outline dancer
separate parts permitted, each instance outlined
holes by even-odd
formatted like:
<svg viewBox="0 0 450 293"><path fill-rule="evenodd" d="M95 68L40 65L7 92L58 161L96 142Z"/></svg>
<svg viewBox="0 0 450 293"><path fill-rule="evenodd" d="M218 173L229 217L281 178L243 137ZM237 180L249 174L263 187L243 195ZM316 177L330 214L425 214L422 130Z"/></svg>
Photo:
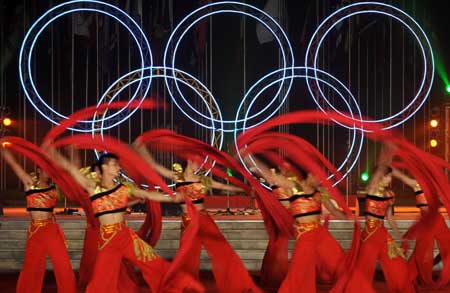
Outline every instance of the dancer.
<svg viewBox="0 0 450 293"><path fill-rule="evenodd" d="M393 216L394 193L388 189L392 179L392 170L389 166L392 158L392 146L387 146L382 151L378 160L378 164L367 187L367 196L365 209L366 219L365 229L362 232L361 244L356 263L347 285L346 292L374 292L373 287L366 282L373 279L375 271L376 261L378 260L384 273L385 279L390 292L414 292L414 288L408 277L408 269L404 253L392 237L384 226L384 218L386 217L397 239L402 239Z"/></svg>
<svg viewBox="0 0 450 293"><path fill-rule="evenodd" d="M92 215L92 206L82 206L87 216L87 222L84 240L83 251L80 262L78 281L78 287L83 290L85 290L92 277L94 271L95 263L98 251L98 236L100 232L100 225L97 219L91 216L88 216L88 214ZM123 259L119 272L118 283L118 292L139 292L138 280L133 266L132 266ZM80 172L90 180L96 182L96 184L100 184L100 173L97 164L93 164L92 166L81 168ZM76 151L74 157L74 163L77 167L80 166L80 159ZM137 201L141 201L143 199L136 199L136 200L128 202L128 207Z"/></svg>
<svg viewBox="0 0 450 293"><path fill-rule="evenodd" d="M331 236L326 227L321 225L321 219L322 205L334 216L339 219L347 219L347 216L330 201L330 197L326 190L321 187L319 182L313 174L309 173L304 173L302 179L294 178L290 179L297 185L292 189L292 195L289 200L290 202L290 212L295 219L296 239L296 243L287 275L280 288L279 292L316 292L316 271L321 280L327 282L335 282L337 275L338 266L343 263L345 258L345 253L336 240Z"/></svg>
<svg viewBox="0 0 450 293"><path fill-rule="evenodd" d="M53 211L57 201L57 192L55 187L46 173L38 167L37 169L36 176L32 176L24 171L12 154L7 148L3 147L2 152L3 157L18 177L23 183L27 201L27 210L30 214L31 220L30 226L27 233L27 240L23 265L18 281L16 290L18 293L27 292L41 292L46 268L46 254L48 254L52 263L59 293L60 292L76 292L76 282L67 249L64 235L60 227L56 222Z"/></svg>
<svg viewBox="0 0 450 293"><path fill-rule="evenodd" d="M448 286L450 279L450 231L441 213L437 213L434 223L434 226L429 228L428 233L432 233L432 235L418 235L416 239L416 244L413 252L408 261L410 281L416 281L418 286L437 287ZM420 210L422 216L428 213L428 203L426 197L417 181L397 169L393 169L392 175L414 190L415 193L416 205ZM438 280L434 281L432 276L434 263L433 255L434 247L434 239L439 249L439 254L443 264L443 268L439 276Z"/></svg>
<svg viewBox="0 0 450 293"><path fill-rule="evenodd" d="M157 171L164 177L171 179L176 181L176 189L177 195L181 195L186 199L192 201L199 215L200 229L196 237L188 258L184 260L182 269L198 279L199 277L201 247L204 246L212 262L213 271L218 289L222 292L261 292L254 283L239 257L232 248L223 236L214 221L206 210L203 203L207 193L210 188L219 189L234 192L241 192L244 190L239 187L223 184L207 177L194 174L201 166L194 160L187 160L187 164L184 170L181 165L177 163L173 164L173 170L169 170L155 161L144 145L135 142L135 147L144 159ZM183 212L181 224L181 232L180 247L186 244L184 235L188 231L191 220L191 216L188 212L187 206L184 202L180 202L181 207Z"/></svg>
<svg viewBox="0 0 450 293"><path fill-rule="evenodd" d="M289 235L281 232L281 231L274 229L275 231L269 235L269 239L261 267L260 279L261 285L265 288L279 288L282 282L285 278L288 271L288 247ZM294 181L289 179L295 178L284 172L276 172L275 168L270 169L267 165L255 157L244 156L244 160L248 166L252 166L249 170L260 176L265 182L269 184L273 194L284 207L289 211L290 207L290 203L289 200L292 195L292 191L296 185Z"/></svg>
<svg viewBox="0 0 450 293"><path fill-rule="evenodd" d="M98 252L92 279L87 288L87 292L117 292L119 271L121 262L125 258L140 269L146 282L151 288L153 292L160 292L160 283L170 264L162 259L148 244L138 237L134 231L126 226L124 217L129 197L143 198L161 202L173 202L177 200L157 192L144 190L127 184L116 183L120 170L119 158L113 154L107 153L100 156L97 163L100 174L100 185L90 180L80 173L77 167L72 164L55 150L49 150L50 154L55 157L56 161L73 176L76 181L89 193L94 215L98 217L101 225L98 246ZM190 288L197 291L202 291L201 285L196 282L186 274L180 273L175 281L174 287L179 293L184 288Z"/></svg>

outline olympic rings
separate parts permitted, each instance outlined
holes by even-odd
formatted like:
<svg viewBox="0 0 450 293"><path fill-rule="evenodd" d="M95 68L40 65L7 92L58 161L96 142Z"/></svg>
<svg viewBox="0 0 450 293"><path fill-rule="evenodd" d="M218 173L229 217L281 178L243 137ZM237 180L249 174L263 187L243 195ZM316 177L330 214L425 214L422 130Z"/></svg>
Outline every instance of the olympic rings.
<svg viewBox="0 0 450 293"><path fill-rule="evenodd" d="M362 2L348 5L339 9L326 18L318 27L310 40L305 57L304 67L295 66L292 47L286 34L278 23L269 15L257 7L244 3L232 1L225 1L207 4L188 14L174 29L165 48L162 67L154 66L150 45L143 31L131 17L114 5L95 0L76 0L57 5L49 10L34 22L25 36L20 50L19 63L19 77L26 96L35 109L52 123L57 124L66 117L49 106L40 95L34 83L31 67L31 61L35 44L44 29L57 18L73 12L86 11L108 15L125 27L136 44L139 51L141 68L124 75L111 84L100 99L99 104L107 99L114 100L123 89L135 83L138 85L129 102L135 99L140 92L142 101L150 89L152 77L164 77L167 90L177 108L193 122L212 131L214 139L217 135L222 136L223 132L231 132L244 131L261 123L275 115L288 97L294 78L304 78L312 98L321 111L327 111L318 100L323 100L332 110L355 121L355 125L351 127L340 124L353 132L351 145L348 154L337 170L346 169L345 177L355 165L361 151L365 129L359 125L392 121L384 130L398 126L413 116L428 98L434 78L434 59L430 42L419 24L410 16L394 6L377 2ZM347 87L332 75L317 68L318 53L325 37L335 25L351 16L372 13L388 16L405 26L419 44L424 70L418 91L410 103L396 114L377 120L364 120L356 100ZM282 66L259 80L247 91L236 112L235 120L224 120L218 104L210 90L193 76L176 68L176 54L181 40L194 25L205 18L222 13L231 13L247 16L258 21L271 33L279 46L282 59ZM137 110L124 107L113 114L82 121L70 130L81 132L91 132L102 131L115 127L127 120ZM210 103L204 103L209 114L202 113L189 103L179 87L179 83L188 86L203 99L205 95L210 99ZM340 112L330 101L319 86L319 82L331 88L345 102L350 114ZM257 100L266 89L278 84L278 89L268 104L259 111L250 115L250 110ZM240 116L245 100L249 106L242 119ZM131 79L124 85L118 85L120 80ZM195 85L185 81L184 76L193 81ZM109 93L121 86L111 97ZM344 95L351 98L349 103L345 100ZM170 85L175 85L175 92ZM221 139L218 148L222 147ZM360 135L358 142L356 136ZM204 123L205 118L209 123Z"/></svg>

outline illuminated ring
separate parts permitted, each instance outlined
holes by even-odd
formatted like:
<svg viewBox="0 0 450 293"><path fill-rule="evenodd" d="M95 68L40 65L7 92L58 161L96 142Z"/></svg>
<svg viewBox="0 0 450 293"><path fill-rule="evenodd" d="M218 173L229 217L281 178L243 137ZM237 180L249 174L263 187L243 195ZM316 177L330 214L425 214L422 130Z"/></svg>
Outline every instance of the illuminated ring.
<svg viewBox="0 0 450 293"><path fill-rule="evenodd" d="M376 120L363 120L365 119L356 120L365 123L381 123L391 121L390 125L382 128L386 130L397 126L403 123L415 114L425 102L429 95L434 78L434 59L431 45L425 33L416 21L410 16L401 10L391 5L375 2L362 2L346 6L336 11L325 19L319 26L314 33L308 45L305 57L305 66L310 68L317 69L317 60L320 47L324 39L335 26L342 21L352 16L360 14L373 13L385 15L394 19L402 24L413 34L419 45L423 58L424 68L423 77L419 88L413 100L404 108L397 113L388 117ZM318 81L316 80L307 83L308 88L316 104L320 105L316 95L313 94L312 86L332 109L341 115L350 118L336 109L328 100L318 85ZM425 41L425 49L422 41Z"/></svg>
<svg viewBox="0 0 450 293"><path fill-rule="evenodd" d="M357 115L361 120L361 112L358 103L351 92L341 81L325 71L302 67L294 67L294 75L285 77L290 79L295 78L303 78L307 80L313 79L326 85L336 92L348 108L352 119L356 122L353 113L352 106L356 109ZM339 171L346 167L348 168L340 179L334 182L333 186L339 184L349 174L356 164L361 153L364 140L364 135L362 129L358 128L354 122L353 127L345 127L353 131L351 146L344 160L336 170ZM249 89L238 108L237 115L239 115L240 111L244 104L244 101L255 92L254 96L245 113L245 117L247 117L252 106L259 96L268 88L281 81L281 79L276 77L277 72L271 72L261 79ZM240 160L243 165L248 172L252 173L241 156L237 144L237 133L238 129L237 126L234 133L235 139L235 147ZM351 106L347 101L342 93L343 92L350 97ZM348 162L352 156L352 154L355 148L356 153L353 157L353 161L349 164ZM332 179L336 174L331 174L327 179ZM331 119L340 126L344 126L343 124ZM264 122L265 120L251 126L253 127ZM357 134L360 133L360 138L357 143ZM245 121L244 126L241 130L244 131L250 127L245 128ZM323 75L323 78L317 77L317 74ZM254 161L254 165L257 169L258 167ZM314 77L311 71L315 71ZM331 80L330 82L325 79ZM280 104L284 103L283 100Z"/></svg>
<svg viewBox="0 0 450 293"><path fill-rule="evenodd" d="M190 28L203 19L209 16L222 13L234 13L248 16L256 20L272 33L280 48L283 62L283 67L282 78L290 74L286 72L286 68L292 68L294 65L294 59L292 47L285 33L278 23L269 15L263 11L251 5L243 3L231 1L220 2L208 4L197 9L189 14L179 23L170 36L164 52L164 67L168 68L172 68L174 75L176 53L181 40ZM173 93L172 88L169 84L168 79L166 79L166 86L169 94L175 102L178 95L183 100L183 104L204 118L209 119L205 115L197 111L186 99L179 88L176 79L173 80L177 92L177 96ZM236 121L233 120L214 120L214 122L224 123L225 127L222 131L227 132L232 132L235 130L226 126L231 125L235 125ZM265 108L254 116L258 116L275 102L283 89L284 83L284 78L280 87L270 103ZM292 83L290 80L284 95L286 98L289 93ZM189 115L183 108L179 107L182 112L187 116ZM236 122L242 123L242 120ZM175 103L178 105L181 103Z"/></svg>
<svg viewBox="0 0 450 293"><path fill-rule="evenodd" d="M150 74L144 70L153 65L152 55L150 45L144 33L137 23L127 13L112 5L104 2L92 0L78 1L67 2L56 6L49 10L37 20L32 25L25 36L20 50L19 61L19 77L26 96L36 110L48 120L57 125L60 121L68 118L49 106L41 97L35 86L32 74L31 65L31 61L34 47L37 40L40 35L45 28L56 19L69 13L85 11L100 13L110 16L121 24L128 30L135 42L139 51L141 60L140 64L141 68L140 75L142 76ZM129 109L125 107L109 116L102 118L113 126L120 124L130 117L137 109ZM151 83L151 78L141 81L129 102L133 101L140 93L142 102L150 87ZM91 132L90 128L93 121L84 120L79 122L80 127L69 129L81 132Z"/></svg>
<svg viewBox="0 0 450 293"><path fill-rule="evenodd" d="M145 72L150 72L151 74L147 76L141 76L134 78L141 69L138 69L128 73L117 79L107 90L97 104L99 105L106 102L102 101L107 98L109 104L113 102L121 92L133 84L140 82L144 79L157 78L174 78L173 75L179 81L190 88L200 97L207 108L211 116L208 120L213 124L213 118L222 119L221 113L213 96L207 87L193 76L181 70L176 69L176 74L166 75L166 72L172 70L171 68L166 68L158 66L149 68L145 68ZM206 127L212 130L211 140L210 144L220 150L223 145L223 127L219 128L214 128L214 125ZM97 125L93 122L91 130L93 135L98 131L102 137L105 129L103 126L103 119L93 119L99 121L100 125ZM207 176L211 172L211 169L204 170ZM99 153L95 150L96 157L99 158ZM207 155L204 160L204 164L208 159ZM121 175L130 180L125 174ZM199 170L203 168L203 163L199 168ZM96 112L93 117L97 116ZM195 120L191 118L191 120L195 122ZM214 161L211 165L214 166ZM173 184L168 186L173 187ZM106 111L102 114L105 115ZM215 117L216 114L219 117ZM155 188L159 188L157 185Z"/></svg>

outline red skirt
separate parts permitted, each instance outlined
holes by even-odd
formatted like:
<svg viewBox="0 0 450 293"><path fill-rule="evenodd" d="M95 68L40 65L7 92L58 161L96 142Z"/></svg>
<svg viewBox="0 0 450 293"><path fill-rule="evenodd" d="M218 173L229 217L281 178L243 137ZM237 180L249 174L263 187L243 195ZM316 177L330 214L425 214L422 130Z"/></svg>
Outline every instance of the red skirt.
<svg viewBox="0 0 450 293"><path fill-rule="evenodd" d="M336 278L336 273L340 264L345 260L345 253L338 243L331 235L327 229L321 226L319 222L308 223L297 225L297 238L288 273L279 290L280 293L309 292L316 292L316 275L325 282L334 282Z"/></svg>

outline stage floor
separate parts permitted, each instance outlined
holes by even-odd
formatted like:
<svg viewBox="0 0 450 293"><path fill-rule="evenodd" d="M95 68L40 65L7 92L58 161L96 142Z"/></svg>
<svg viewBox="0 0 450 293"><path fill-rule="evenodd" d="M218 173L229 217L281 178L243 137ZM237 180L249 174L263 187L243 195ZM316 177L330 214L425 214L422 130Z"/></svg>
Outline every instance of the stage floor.
<svg viewBox="0 0 450 293"><path fill-rule="evenodd" d="M0 292L5 293L11 293L15 292L15 288L18 277L18 273L2 273L0 276ZM218 291L214 283L214 278L212 272L208 272L202 271L200 274L201 281L205 288L207 293L216 293ZM45 277L44 284L42 292L49 293L57 293L56 283L52 272L48 272ZM377 273L374 283L375 290L379 293L383 293L388 291L386 284L381 273ZM429 289L417 288L417 292L422 293L446 293L450 292L450 286L449 288L439 289ZM317 285L317 292L322 293L329 292L331 288L331 285L319 283ZM148 293L148 287L142 282L140 293ZM269 293L276 293L276 290L265 289L264 292ZM258 278L257 274L252 274L252 275L257 283Z"/></svg>
<svg viewBox="0 0 450 293"><path fill-rule="evenodd" d="M232 210L237 215L223 215L224 210L212 210L213 217L218 223L219 227L224 228L224 234L233 239L229 242L234 245L242 246L237 252L241 252L243 256L248 255L246 262L256 254L254 258L261 258L264 253L265 245L265 234L260 213L244 215L242 210ZM74 247L72 253L80 254L82 247L82 235L85 219L84 215L71 215L57 214L57 219L68 228L66 232L69 236L69 244L79 242L78 248ZM6 234L8 229L26 229L29 218L28 214L24 208L5 208L4 216L0 217L0 226L2 222ZM163 233L160 243L165 245L178 239L180 217L164 217ZM15 292L15 287L21 263L17 262L14 271L0 271L0 292ZM396 217L405 229L421 216L417 209L412 207L396 211ZM335 237L350 238L353 226L349 221L333 220L332 227L336 233ZM24 231L16 230L19 239L14 246L4 248L6 254L4 258L13 253L21 262L24 246L25 236ZM214 278L211 271L206 270L201 273L201 280L208 292L217 292L214 283ZM57 292L53 274L50 270L45 277L43 292ZM381 271L377 271L376 278L374 284L377 292L387 292L386 285ZM140 221L144 220L145 214L133 213L125 217L137 227ZM331 285L318 283L318 292L329 292ZM417 292L450 292L450 288L443 290L421 289ZM259 248L243 246L241 242L257 244L259 241L263 241ZM11 240L12 234L0 235L5 243ZM258 281L258 270L249 268L253 277ZM175 243L173 248L170 248L170 255L175 254L179 244ZM143 282L142 292L148 292ZM236 229L244 229L241 234ZM273 290L268 290L264 292L276 292ZM55 211L61 212L62 208ZM259 263L255 266L259 269ZM2 259L3 262L9 259Z"/></svg>
<svg viewBox="0 0 450 293"><path fill-rule="evenodd" d="M262 220L262 217L258 210L231 209L229 214L225 209L208 209L208 210L215 220L227 220L231 221L236 220L236 221L243 220ZM28 213L25 208L3 208L4 214L1 218L0 216L0 221L17 220L25 220L29 219ZM395 218L399 220L416 220L420 215L419 209L415 207L396 207L395 212ZM54 210L58 219L73 221L84 221L85 219L84 214L78 214L68 215L62 214L63 210L61 207ZM145 218L145 213L132 213L127 215L127 219L140 221ZM163 217L163 220L178 220L180 216L170 216L168 217ZM441 213L447 218L449 217L444 209L440 209ZM357 217L362 220L364 217ZM83 211L79 207L78 211Z"/></svg>

